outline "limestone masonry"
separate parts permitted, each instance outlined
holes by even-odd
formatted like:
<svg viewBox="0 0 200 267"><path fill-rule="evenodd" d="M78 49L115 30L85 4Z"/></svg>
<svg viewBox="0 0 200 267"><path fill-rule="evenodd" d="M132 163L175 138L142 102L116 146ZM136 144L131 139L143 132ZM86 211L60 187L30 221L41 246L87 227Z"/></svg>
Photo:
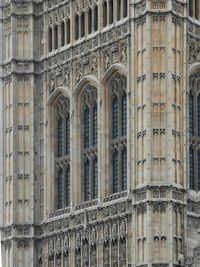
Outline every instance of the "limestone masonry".
<svg viewBox="0 0 200 267"><path fill-rule="evenodd" d="M3 267L142 267L171 267L177 266L200 267L200 0L0 0L0 198L0 218Z"/></svg>

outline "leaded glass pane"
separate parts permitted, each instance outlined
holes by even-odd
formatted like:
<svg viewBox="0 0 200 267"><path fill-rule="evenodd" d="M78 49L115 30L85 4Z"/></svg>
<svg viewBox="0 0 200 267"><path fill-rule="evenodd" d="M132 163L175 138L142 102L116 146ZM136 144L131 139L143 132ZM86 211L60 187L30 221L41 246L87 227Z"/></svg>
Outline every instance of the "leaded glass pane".
<svg viewBox="0 0 200 267"><path fill-rule="evenodd" d="M127 99L125 94L122 98L122 136L126 136L127 132Z"/></svg>
<svg viewBox="0 0 200 267"><path fill-rule="evenodd" d="M194 189L194 152L192 148L190 148L190 189Z"/></svg>
<svg viewBox="0 0 200 267"><path fill-rule="evenodd" d="M127 189L127 150L125 149L123 149L122 154L122 191Z"/></svg>
<svg viewBox="0 0 200 267"><path fill-rule="evenodd" d="M194 133L194 100L192 95L190 95L189 100L189 131L190 135L193 135Z"/></svg>
<svg viewBox="0 0 200 267"><path fill-rule="evenodd" d="M113 155L113 193L119 192L118 191L118 152L116 151Z"/></svg>
<svg viewBox="0 0 200 267"><path fill-rule="evenodd" d="M112 102L112 114L113 130L113 139L116 139L118 136L118 111L119 113L118 108L118 99L119 98L115 97Z"/></svg>
<svg viewBox="0 0 200 267"><path fill-rule="evenodd" d="M85 201L89 201L90 197L90 184L89 177L90 167L89 162L88 160L85 164L85 176L84 174L85 180Z"/></svg>
<svg viewBox="0 0 200 267"><path fill-rule="evenodd" d="M98 196L98 162L96 157L93 162L93 199L96 199Z"/></svg>
<svg viewBox="0 0 200 267"><path fill-rule="evenodd" d="M70 119L69 114L66 119L66 155L69 155L70 153Z"/></svg>
<svg viewBox="0 0 200 267"><path fill-rule="evenodd" d="M200 96L198 96L197 99L197 135L200 139Z"/></svg>
<svg viewBox="0 0 200 267"><path fill-rule="evenodd" d="M197 155L197 188L199 192L200 190L200 150L198 150Z"/></svg>
<svg viewBox="0 0 200 267"><path fill-rule="evenodd" d="M93 146L96 146L97 145L98 137L97 122L97 107L95 104L95 107L93 109Z"/></svg>
<svg viewBox="0 0 200 267"><path fill-rule="evenodd" d="M63 149L62 135L63 133L62 134L63 128L63 123L62 119L59 119L58 122L58 157L62 157Z"/></svg>
<svg viewBox="0 0 200 267"><path fill-rule="evenodd" d="M59 170L58 173L58 209L61 209L62 207L63 193L62 177L62 170Z"/></svg>
<svg viewBox="0 0 200 267"><path fill-rule="evenodd" d="M84 113L84 136L85 148L89 148L89 144L90 128L90 113L88 108L87 108Z"/></svg>
<svg viewBox="0 0 200 267"><path fill-rule="evenodd" d="M69 166L66 170L66 206L70 206L70 169Z"/></svg>

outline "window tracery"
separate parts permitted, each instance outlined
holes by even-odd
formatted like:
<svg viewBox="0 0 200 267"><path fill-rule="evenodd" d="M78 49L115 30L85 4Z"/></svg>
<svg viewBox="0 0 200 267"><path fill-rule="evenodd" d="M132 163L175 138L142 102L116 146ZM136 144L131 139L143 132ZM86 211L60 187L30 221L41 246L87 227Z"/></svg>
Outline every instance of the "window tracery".
<svg viewBox="0 0 200 267"><path fill-rule="evenodd" d="M52 28L49 28L48 34L49 46L49 52L53 51L52 50Z"/></svg>
<svg viewBox="0 0 200 267"><path fill-rule="evenodd" d="M199 0L189 0L189 16L193 17L197 19L199 19L199 10L200 12L199 6L200 8L199 4Z"/></svg>
<svg viewBox="0 0 200 267"><path fill-rule="evenodd" d="M126 79L122 74L117 73L112 79L110 84L111 88L112 100L112 138L111 144L112 158L112 162L113 194L127 189L127 149L126 145L127 141L127 106L126 83Z"/></svg>
<svg viewBox="0 0 200 267"><path fill-rule="evenodd" d="M57 128L57 139L56 137L57 143L57 152L55 160L57 172L57 205L58 209L64 208L66 206L70 206L70 104L69 99L62 95L58 99L55 105L55 114L56 122L55 124Z"/></svg>
<svg viewBox="0 0 200 267"><path fill-rule="evenodd" d="M82 104L83 128L83 148L82 152L84 172L84 183L85 193L84 200L87 201L94 199L98 197L98 158L97 153L98 133L97 118L98 120L97 101L97 90L93 85L89 85L84 88L81 98L82 98Z"/></svg>
<svg viewBox="0 0 200 267"><path fill-rule="evenodd" d="M190 189L198 191L200 191L200 145L199 147L200 139L200 82L198 79L198 75L195 74L190 77L190 87L191 85L189 96L189 134L190 138L189 159L189 185Z"/></svg>

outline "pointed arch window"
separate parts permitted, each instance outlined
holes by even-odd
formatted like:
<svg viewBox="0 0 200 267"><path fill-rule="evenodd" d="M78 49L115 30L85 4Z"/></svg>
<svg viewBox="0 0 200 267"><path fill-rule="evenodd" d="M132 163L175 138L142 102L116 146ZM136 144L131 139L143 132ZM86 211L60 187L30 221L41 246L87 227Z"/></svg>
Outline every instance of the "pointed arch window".
<svg viewBox="0 0 200 267"><path fill-rule="evenodd" d="M109 24L112 24L113 22L113 0L109 0Z"/></svg>
<svg viewBox="0 0 200 267"><path fill-rule="evenodd" d="M82 159L84 166L84 177L83 181L85 190L85 195L84 200L87 201L94 199L98 197L98 155L97 151L98 137L98 120L97 97L97 89L91 85L87 85L83 90L81 97L82 99L82 105L83 127L83 139Z"/></svg>
<svg viewBox="0 0 200 267"><path fill-rule="evenodd" d="M55 25L54 30L54 49L57 49L58 47L58 27L59 26Z"/></svg>
<svg viewBox="0 0 200 267"><path fill-rule="evenodd" d="M127 190L127 151L126 147L127 139L127 106L126 79L122 74L117 73L112 79L110 84L111 88L112 100L112 140L111 144L112 156L112 164L113 186L113 194L123 190Z"/></svg>
<svg viewBox="0 0 200 267"><path fill-rule="evenodd" d="M103 27L106 27L107 25L107 3L108 2L104 1L103 8Z"/></svg>
<svg viewBox="0 0 200 267"><path fill-rule="evenodd" d="M76 15L75 20L75 40L78 40L79 38L79 17L80 16Z"/></svg>
<svg viewBox="0 0 200 267"><path fill-rule="evenodd" d="M85 13L83 12L81 16L81 37L84 37L85 35Z"/></svg>
<svg viewBox="0 0 200 267"><path fill-rule="evenodd" d="M68 19L66 24L67 32L67 44L71 43L70 42L70 20Z"/></svg>
<svg viewBox="0 0 200 267"><path fill-rule="evenodd" d="M52 50L52 28L50 28L48 33L49 47L49 52L53 51Z"/></svg>
<svg viewBox="0 0 200 267"><path fill-rule="evenodd" d="M92 32L92 9L90 8L88 12L88 34L91 34Z"/></svg>
<svg viewBox="0 0 200 267"><path fill-rule="evenodd" d="M97 31L98 29L98 6L95 6L94 11L94 31Z"/></svg>
<svg viewBox="0 0 200 267"><path fill-rule="evenodd" d="M56 126L57 128L55 132L57 132L55 145L57 143L57 153L55 157L55 163L57 175L56 188L57 186L57 198L56 200L57 204L57 208L60 209L70 205L70 104L69 99L62 95L57 99L54 107L55 113Z"/></svg>
<svg viewBox="0 0 200 267"><path fill-rule="evenodd" d="M189 179L189 185L190 189L197 191L200 191L200 151L199 147L200 139L200 86L199 73L194 73L190 78L190 85L189 102L188 100L189 108L188 106L189 114L189 133L190 139L189 160L189 172L190 170Z"/></svg>
<svg viewBox="0 0 200 267"><path fill-rule="evenodd" d="M61 46L64 46L65 44L65 24L63 21L61 24Z"/></svg>

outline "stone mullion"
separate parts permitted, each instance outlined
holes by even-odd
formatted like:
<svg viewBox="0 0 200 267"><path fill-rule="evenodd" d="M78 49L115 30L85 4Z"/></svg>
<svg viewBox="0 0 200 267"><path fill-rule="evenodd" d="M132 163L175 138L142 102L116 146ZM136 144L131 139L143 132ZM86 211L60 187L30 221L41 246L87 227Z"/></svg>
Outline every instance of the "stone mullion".
<svg viewBox="0 0 200 267"><path fill-rule="evenodd" d="M109 26L110 24L110 6L109 1L111 0L105 0L107 3L107 25L105 26Z"/></svg>
<svg viewBox="0 0 200 267"><path fill-rule="evenodd" d="M88 9L85 13L84 11L85 15L85 36L88 36L88 17L89 19L88 13Z"/></svg>

